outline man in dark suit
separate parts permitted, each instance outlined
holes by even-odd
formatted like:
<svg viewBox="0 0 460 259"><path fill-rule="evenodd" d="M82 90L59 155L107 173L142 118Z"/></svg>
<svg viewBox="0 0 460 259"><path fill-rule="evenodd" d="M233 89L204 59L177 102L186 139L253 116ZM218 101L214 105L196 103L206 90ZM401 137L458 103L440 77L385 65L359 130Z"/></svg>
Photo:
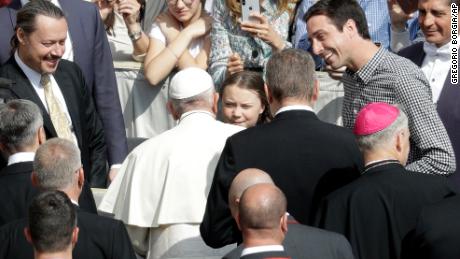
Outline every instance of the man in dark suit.
<svg viewBox="0 0 460 259"><path fill-rule="evenodd" d="M456 185L460 187L460 133L458 130L460 127L460 111L458 101L460 98L460 87L458 87L458 76L456 81L452 80L451 62L451 55L453 47L451 40L451 4L460 5L459 0L420 0L418 4L419 12L419 24L425 36L426 42L420 42L401 50L398 54L409 59L419 66L427 77L431 87L433 100L436 105L437 111L447 131L453 147L456 159L457 168L454 174L450 178Z"/></svg>
<svg viewBox="0 0 460 259"><path fill-rule="evenodd" d="M53 190L59 190L65 192L75 206L77 210L77 225L79 229L79 237L73 253L74 258L109 259L136 259L135 255L125 228L121 221L84 212L80 210L77 201L81 192L84 181L84 174L81 166L79 150L71 141L59 138L55 138L47 141L38 149L34 161L34 171L32 177L32 181L37 184L39 188L46 191ZM27 223L27 219L24 219L12 222L0 228L0 258L33 258L33 250L31 245L27 243L23 234L23 230Z"/></svg>
<svg viewBox="0 0 460 259"><path fill-rule="evenodd" d="M287 223L288 230L285 237L283 244L286 251L292 258L301 259L311 259L315 258L330 259L354 259L350 245L343 235L299 224L290 216L288 216ZM238 213L238 206L242 193L249 187L260 183L273 184L273 179L266 173L258 169L250 168L242 171L234 178L229 191L229 204L232 215L236 220ZM235 259L240 258L244 246L240 245L222 258L227 259Z"/></svg>
<svg viewBox="0 0 460 259"><path fill-rule="evenodd" d="M458 195L444 200L438 203L425 207L422 211L419 217L414 231L408 236L403 244L401 259L410 259L414 258L421 259L437 259L460 258L460 251L459 247L460 241L460 220L460 196Z"/></svg>
<svg viewBox="0 0 460 259"><path fill-rule="evenodd" d="M350 242L356 257L363 259L371 258L388 259L395 259L400 258L402 241L405 237L416 225L416 219L424 206L437 202L455 194L455 190L449 184L446 178L434 175L430 175L406 170L404 166L407 162L410 147L408 121L405 113L396 107L385 103L369 103L359 112L356 119L354 131L357 137L358 144L363 153L366 166L361 177L349 184L333 192L324 198L319 210L315 226L319 227L345 235ZM443 221L445 225L452 222Z"/></svg>
<svg viewBox="0 0 460 259"><path fill-rule="evenodd" d="M94 4L83 1L63 0L52 0L51 2L55 4L63 10L65 14L69 29L68 35L71 38L65 43L67 50L62 59L68 59L75 62L81 69L88 88L88 95L92 98L101 119L104 130L104 134L107 145L107 154L108 162L110 166L122 163L127 154L126 134L119 99L112 58L106 33L97 8ZM0 9L0 53L0 64L6 62L12 54L10 40L14 34L14 29L16 25L16 10L20 9L23 3L28 1L12 0L10 5ZM102 187L100 183L90 182L94 187Z"/></svg>
<svg viewBox="0 0 460 259"><path fill-rule="evenodd" d="M288 212L301 223L308 224L310 215L314 211L318 200L324 195L358 177L362 164L362 158L352 133L346 129L320 121L313 112L312 107L318 96L318 86L314 76L314 61L307 52L295 49L287 49L273 55L267 64L266 91L269 97L271 111L276 114L274 120L267 124L259 125L236 134L228 139L218 163L208 198L204 218L200 228L203 239L210 247L221 247L241 240L240 233L230 213L227 200L229 187L236 174L246 168L258 168L268 173L273 179L275 183L286 195L288 202Z"/></svg>
<svg viewBox="0 0 460 259"><path fill-rule="evenodd" d="M78 239L78 229L75 209L72 203L65 193L58 191L48 191L40 194L34 199L29 209L29 215L28 226L23 230L28 242L31 243L34 249L34 259L49 258L72 259L72 251Z"/></svg>
<svg viewBox="0 0 460 259"><path fill-rule="evenodd" d="M15 84L10 88L11 94L18 98L31 100L39 106L42 111L44 122L44 127L48 138L57 136L70 139L77 143L82 153L82 162L87 174L86 178L92 186L105 186L107 177L106 166L106 149L102 125L89 94L81 71L77 65L61 58L65 50L64 45L67 34L67 23L61 10L48 1L40 0L34 0L23 7L18 13L18 27L17 31L18 47L14 55L0 69L0 76L13 80Z"/></svg>
<svg viewBox="0 0 460 259"><path fill-rule="evenodd" d="M25 217L27 214L27 209L32 199L37 193L37 189L31 184L31 173L33 169L33 161L35 153L38 148L46 139L41 112L37 105L28 100L16 99L0 105L0 151L7 160L9 164L0 171L0 213L0 226L8 222ZM82 195L79 202L86 211L96 213L95 203L90 189L87 185L84 189L85 195Z"/></svg>

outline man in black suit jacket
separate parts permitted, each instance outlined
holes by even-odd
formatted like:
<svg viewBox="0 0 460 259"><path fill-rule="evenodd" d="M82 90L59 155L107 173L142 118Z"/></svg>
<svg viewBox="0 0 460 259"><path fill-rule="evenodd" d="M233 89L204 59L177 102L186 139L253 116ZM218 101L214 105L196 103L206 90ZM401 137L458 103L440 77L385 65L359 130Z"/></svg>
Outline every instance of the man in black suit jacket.
<svg viewBox="0 0 460 259"><path fill-rule="evenodd" d="M67 34L67 24L62 11L48 1L40 0L30 2L18 12L18 28L17 33L18 47L16 52L0 70L0 76L13 80L15 84L10 88L11 94L18 98L31 100L39 106L42 111L44 122L44 127L48 138L58 136L58 130L71 131L70 137L76 141L82 153L82 162L86 172L86 178L91 186L105 186L107 177L106 164L106 149L102 125L89 94L81 71L76 64L65 60L60 60L64 51L64 44ZM50 105L44 85L41 81L44 77L48 77L54 103L59 109L59 114L65 116L66 129L57 128L56 121L52 121L53 116L49 114ZM30 27L31 22L34 26Z"/></svg>
<svg viewBox="0 0 460 259"><path fill-rule="evenodd" d="M424 208L419 217L415 229L406 239L403 243L401 259L410 259L414 258L421 259L439 259L460 258L460 251L459 247L460 241L460 196L458 195L444 200L440 202Z"/></svg>
<svg viewBox="0 0 460 259"><path fill-rule="evenodd" d="M27 100L17 99L12 100L5 104L0 104L0 151L8 162L8 166L0 170L0 226L8 222L25 217L27 214L27 209L31 201L39 191L31 184L31 173L33 170L33 163L34 155L39 146L46 141L41 112L37 105ZM86 185L84 192L86 194L81 196L79 201L84 209L90 212L96 213L95 203L90 189Z"/></svg>
<svg viewBox="0 0 460 259"><path fill-rule="evenodd" d="M293 258L300 259L312 259L316 258L327 259L354 259L350 245L343 235L299 224L296 220L289 216L287 222L288 229L283 244L287 253ZM247 188L253 185L261 183L273 184L273 179L266 173L258 169L250 168L242 171L234 178L229 191L229 204L232 215L235 219L237 218L239 201L242 194ZM242 244L224 256L223 259L235 259L240 258L244 246Z"/></svg>
<svg viewBox="0 0 460 259"><path fill-rule="evenodd" d="M92 3L84 1L62 0L51 1L57 4L65 12L68 25L73 53L73 60L80 68L85 79L88 92L88 96L92 98L101 119L104 130L104 134L107 145L107 155L109 166L122 163L127 154L127 148L126 135L113 65L112 57L105 29L100 17L97 7ZM22 7L22 2L28 1L12 0L10 4L6 7L0 8L0 51L0 64L4 63L11 57L11 46L10 41L14 33L16 22L16 11ZM103 187L99 182L96 186L92 181L91 184L95 187Z"/></svg>
<svg viewBox="0 0 460 259"><path fill-rule="evenodd" d="M236 134L228 139L218 163L208 198L204 218L200 228L203 239L210 247L221 247L241 240L241 236L229 210L227 198L230 185L236 174L246 168L258 168L268 173L273 179L275 183L286 195L288 202L288 212L301 223L308 224L310 216L320 198L324 195L358 177L362 164L362 158L352 133L346 129L320 121L313 112L312 107L318 95L318 86L314 76L314 62L308 53L298 49L289 49L273 55L267 65L267 82L266 91L269 97L270 107L275 116L272 122L248 129Z"/></svg>
<svg viewBox="0 0 460 259"><path fill-rule="evenodd" d="M34 259L50 258L72 259L72 251L77 241L78 237L77 217L74 206L66 194L60 191L45 191L37 196L32 202L29 208L29 217L28 224L24 229L24 233L28 242L31 243L34 249Z"/></svg>
<svg viewBox="0 0 460 259"><path fill-rule="evenodd" d="M78 148L70 141L63 139L55 138L44 143L37 151L34 162L35 171L33 172L32 179L41 189L48 190L59 190L65 192L77 208L77 223L79 230L79 236L77 244L73 252L74 258L109 259L136 259L135 255L125 228L122 222L117 220L87 213L79 210L77 201L82 190L82 186L84 182L84 174L80 163L79 152ZM26 218L8 224L0 228L0 258L20 258L32 258L33 254L32 246L26 241L23 233L23 229L27 222Z"/></svg>
<svg viewBox="0 0 460 259"><path fill-rule="evenodd" d="M458 101L460 98L460 87L458 87L458 73L456 80L451 80L452 76L451 65L450 60L453 47L451 43L451 4L455 3L459 5L459 0L445 0L441 1L433 0L422 0L418 5L423 14L419 16L419 24L425 36L426 42L420 42L401 50L398 54L409 59L419 66L428 78L433 94L433 100L436 105L437 111L447 131L453 147L456 159L457 168L453 175L449 177L456 185L460 187L460 133L458 129L460 128L460 111Z"/></svg>

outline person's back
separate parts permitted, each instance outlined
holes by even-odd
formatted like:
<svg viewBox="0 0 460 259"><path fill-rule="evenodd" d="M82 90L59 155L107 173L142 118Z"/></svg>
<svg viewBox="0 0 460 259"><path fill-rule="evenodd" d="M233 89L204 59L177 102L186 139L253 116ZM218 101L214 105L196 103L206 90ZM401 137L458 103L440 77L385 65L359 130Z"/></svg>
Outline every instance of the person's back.
<svg viewBox="0 0 460 259"><path fill-rule="evenodd" d="M409 146L409 140L408 119L404 112L397 108L385 103L372 103L364 107L358 114L354 129L359 147L362 151L366 166L360 178L328 195L322 202L317 214L315 226L340 233L346 236L350 242L357 258L376 258L387 259L400 257L402 240L411 229L415 227L417 217L423 207L455 194L455 190L449 185L447 179L443 177L408 171L403 167L408 160Z"/></svg>
<svg viewBox="0 0 460 259"><path fill-rule="evenodd" d="M348 130L320 121L312 111L312 107L317 97L317 86L313 77L314 63L311 57L304 51L291 49L275 54L269 61L267 65L267 85L271 110L276 113L272 122L245 130L229 138L218 164L208 199L207 208L201 228L201 233L207 244L213 247L218 247L229 243L236 242L239 238L235 222L229 219L230 214L226 200L222 199L222 193L227 193L232 180L237 173L247 168L256 168L266 171L273 179L275 183L285 194L289 202L288 211L293 216L301 223L308 223L311 214L319 198L358 177L362 164L362 158L352 134Z"/></svg>

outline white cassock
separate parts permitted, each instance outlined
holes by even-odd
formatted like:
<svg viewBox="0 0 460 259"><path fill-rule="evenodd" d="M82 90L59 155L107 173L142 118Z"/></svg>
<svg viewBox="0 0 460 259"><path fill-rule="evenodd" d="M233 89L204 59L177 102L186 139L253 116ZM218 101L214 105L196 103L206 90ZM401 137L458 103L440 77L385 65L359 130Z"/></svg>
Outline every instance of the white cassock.
<svg viewBox="0 0 460 259"><path fill-rule="evenodd" d="M158 240L158 236L165 235L157 231L163 231L165 227L176 224L192 224L193 230L188 229L190 225L186 226L179 231L185 232L186 236L193 232L199 236L199 224L202 220L208 195L217 163L227 138L245 128L216 121L212 113L204 111L192 111L183 114L177 126L157 136L146 141L133 150L123 163L115 179L111 184L99 207L100 211L112 213L126 224L143 228L150 228L150 239L156 239L154 243L150 240L150 252L147 258L170 258L164 255L175 240ZM158 247L159 243L169 243L162 247Z"/></svg>

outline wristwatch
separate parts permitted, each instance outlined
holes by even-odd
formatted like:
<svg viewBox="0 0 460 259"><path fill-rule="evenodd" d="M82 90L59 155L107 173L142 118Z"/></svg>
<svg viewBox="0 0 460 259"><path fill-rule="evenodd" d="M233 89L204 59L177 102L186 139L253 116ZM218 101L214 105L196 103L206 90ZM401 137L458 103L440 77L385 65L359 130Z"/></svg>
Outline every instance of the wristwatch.
<svg viewBox="0 0 460 259"><path fill-rule="evenodd" d="M128 34L128 35L131 40L132 41L136 41L141 38L142 34L142 30L140 30L135 32L129 33Z"/></svg>

